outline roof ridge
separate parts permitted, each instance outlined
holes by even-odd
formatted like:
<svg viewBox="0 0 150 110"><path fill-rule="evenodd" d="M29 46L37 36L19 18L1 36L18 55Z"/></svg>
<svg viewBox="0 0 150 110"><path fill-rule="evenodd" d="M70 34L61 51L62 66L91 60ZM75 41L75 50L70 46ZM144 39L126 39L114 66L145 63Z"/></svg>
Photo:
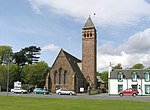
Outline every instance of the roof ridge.
<svg viewBox="0 0 150 110"><path fill-rule="evenodd" d="M66 54L67 56L68 54L68 56L73 58L79 61L82 61L69 53L62 49L62 50L67 58Z"/></svg>

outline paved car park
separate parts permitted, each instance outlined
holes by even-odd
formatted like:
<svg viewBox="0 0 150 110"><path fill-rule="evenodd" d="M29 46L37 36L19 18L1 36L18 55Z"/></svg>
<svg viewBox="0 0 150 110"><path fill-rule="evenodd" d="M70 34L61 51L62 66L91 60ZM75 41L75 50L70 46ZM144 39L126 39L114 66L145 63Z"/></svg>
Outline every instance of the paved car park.
<svg viewBox="0 0 150 110"><path fill-rule="evenodd" d="M122 97L118 96L110 96L106 93L99 94L95 95L81 94L77 94L76 96L64 95L60 95L52 93L50 94L44 94L46 95L42 94L37 94L33 93L25 94L15 94L10 92L9 91L8 96L14 96L29 97L34 97L49 98L66 98L81 99L90 99L105 100L135 100L146 101L150 101L150 96L138 96L134 97L130 96L126 96ZM7 92L0 92L0 95L3 96L7 96Z"/></svg>

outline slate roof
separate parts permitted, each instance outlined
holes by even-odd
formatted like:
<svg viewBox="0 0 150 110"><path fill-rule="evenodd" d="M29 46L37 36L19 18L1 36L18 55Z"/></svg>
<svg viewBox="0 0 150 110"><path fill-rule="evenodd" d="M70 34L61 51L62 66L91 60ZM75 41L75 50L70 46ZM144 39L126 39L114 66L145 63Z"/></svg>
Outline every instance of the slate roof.
<svg viewBox="0 0 150 110"><path fill-rule="evenodd" d="M83 27L84 28L91 28L95 27L93 22L92 21L90 15Z"/></svg>
<svg viewBox="0 0 150 110"><path fill-rule="evenodd" d="M144 79L144 73L149 72L150 74L150 69L114 69L110 74L110 79L118 79L118 73L121 72L123 73L124 77L124 78L128 79L132 79L131 73L132 74L134 72L138 73L137 74L137 77L141 79Z"/></svg>
<svg viewBox="0 0 150 110"><path fill-rule="evenodd" d="M63 52L71 66L76 75L80 78L84 78L84 77L77 63L82 63L82 61L72 55L68 53L62 49L61 51L63 51Z"/></svg>

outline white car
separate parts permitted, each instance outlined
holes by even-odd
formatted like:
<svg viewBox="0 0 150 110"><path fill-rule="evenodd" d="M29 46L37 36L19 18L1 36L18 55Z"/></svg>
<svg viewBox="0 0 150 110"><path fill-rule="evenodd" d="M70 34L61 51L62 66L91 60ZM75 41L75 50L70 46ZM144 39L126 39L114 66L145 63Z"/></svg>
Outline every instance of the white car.
<svg viewBox="0 0 150 110"><path fill-rule="evenodd" d="M24 94L22 93L27 93L29 91L19 88L14 88L16 89L11 89L11 92L14 93L19 93Z"/></svg>
<svg viewBox="0 0 150 110"><path fill-rule="evenodd" d="M73 91L71 91L65 88L61 88L61 89L56 90L56 93L60 95L75 95L77 94Z"/></svg>

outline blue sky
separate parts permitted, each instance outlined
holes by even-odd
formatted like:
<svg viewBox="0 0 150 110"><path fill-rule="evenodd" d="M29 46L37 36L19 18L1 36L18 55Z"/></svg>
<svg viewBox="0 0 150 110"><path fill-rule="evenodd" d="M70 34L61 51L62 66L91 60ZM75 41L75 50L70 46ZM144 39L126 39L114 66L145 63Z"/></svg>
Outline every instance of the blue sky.
<svg viewBox="0 0 150 110"><path fill-rule="evenodd" d="M68 0L0 0L0 45L7 45L11 46L14 52L19 51L23 48L29 46L34 45L42 48L40 60L47 62L51 66L61 48L65 50L80 59L82 59L82 43L81 34L82 28L90 13L90 15L93 21L97 30L98 37L97 46L98 44L97 54L98 58L97 63L99 71L103 70L107 70L110 61L114 66L120 62L124 68L130 67L137 63L141 63L146 66L150 66L150 4L150 0L74 0L76 1ZM93 14L96 13L96 15Z"/></svg>

